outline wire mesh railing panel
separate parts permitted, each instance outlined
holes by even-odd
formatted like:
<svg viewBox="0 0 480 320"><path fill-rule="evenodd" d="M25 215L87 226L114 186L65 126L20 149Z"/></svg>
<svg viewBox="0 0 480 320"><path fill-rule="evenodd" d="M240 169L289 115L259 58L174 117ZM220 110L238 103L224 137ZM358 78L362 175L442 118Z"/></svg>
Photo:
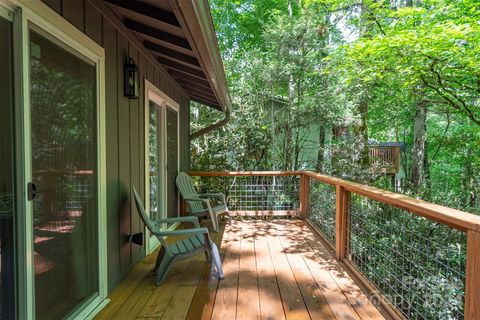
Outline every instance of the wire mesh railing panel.
<svg viewBox="0 0 480 320"><path fill-rule="evenodd" d="M412 319L463 319L465 271L466 257L466 234L460 231L391 206L352 193L350 198L349 227L349 240L348 257L357 269L362 273L378 288L382 295L406 317Z"/></svg>
<svg viewBox="0 0 480 320"><path fill-rule="evenodd" d="M237 176L233 177L193 177L197 188L202 193L220 192L225 194L227 198L227 204L230 211L296 211L300 208L299 191L299 184L300 180L299 176Z"/></svg>
<svg viewBox="0 0 480 320"><path fill-rule="evenodd" d="M335 187L313 179L310 180L309 209L309 219L318 229L329 243L334 247L336 243L336 189Z"/></svg>

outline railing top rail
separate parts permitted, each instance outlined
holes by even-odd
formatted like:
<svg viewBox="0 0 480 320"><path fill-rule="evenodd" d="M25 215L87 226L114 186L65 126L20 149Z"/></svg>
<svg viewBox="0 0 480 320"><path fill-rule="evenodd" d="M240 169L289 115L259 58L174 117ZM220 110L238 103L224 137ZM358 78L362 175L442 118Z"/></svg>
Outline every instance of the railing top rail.
<svg viewBox="0 0 480 320"><path fill-rule="evenodd" d="M468 229L480 231L480 216L455 209L432 203L400 194L357 183L316 173L305 171L304 174L310 177L332 185L337 185L342 187L351 192L353 192L380 202L404 209L413 213L439 222L460 230L465 231Z"/></svg>
<svg viewBox="0 0 480 320"><path fill-rule="evenodd" d="M257 176L299 176L304 175L333 186L340 186L347 190L383 203L397 207L462 231L471 230L480 231L480 216L443 206L431 203L404 195L353 182L309 171L260 171L226 172L221 171L207 172L203 171L201 172L187 172L192 176L215 177Z"/></svg>
<svg viewBox="0 0 480 320"><path fill-rule="evenodd" d="M209 172L205 171L192 171L187 173L192 176L215 177L220 177L243 176L299 176L305 174L301 171L240 171L236 172L218 171L213 171Z"/></svg>

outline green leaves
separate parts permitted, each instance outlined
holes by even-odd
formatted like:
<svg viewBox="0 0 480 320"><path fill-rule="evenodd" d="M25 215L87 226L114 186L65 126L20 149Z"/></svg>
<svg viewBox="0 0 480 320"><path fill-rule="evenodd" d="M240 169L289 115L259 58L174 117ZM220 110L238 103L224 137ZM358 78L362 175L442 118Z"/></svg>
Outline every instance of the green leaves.
<svg viewBox="0 0 480 320"><path fill-rule="evenodd" d="M470 172L480 172L480 155L471 152L478 147L480 125L480 3L476 0L431 0L413 1L413 6L404 6L405 1L351 0L293 0L293 14L289 16L287 0L211 0L211 7L233 101L232 118L227 127L193 143L196 149L192 163L196 166L216 164L218 169L243 169L247 170L281 168L316 167L302 159L303 155L319 152L310 135L321 126L345 128L346 136L353 135L353 128L361 118L356 107L362 99L368 100L368 136L378 141L400 141L406 143L403 158L405 170L409 169L411 158L412 130L416 103L423 100L428 109L427 140L430 165L430 183L439 195L443 187L434 186L447 180L452 191L434 199L457 204L466 201L460 190L478 190L480 181L477 174L463 175L462 168L469 168ZM220 114L214 116L204 108L199 107L200 115L193 124L197 129L221 118ZM450 114L451 124L445 135L445 112ZM457 200L452 201L452 194L457 194ZM339 144L345 149L356 149Z"/></svg>

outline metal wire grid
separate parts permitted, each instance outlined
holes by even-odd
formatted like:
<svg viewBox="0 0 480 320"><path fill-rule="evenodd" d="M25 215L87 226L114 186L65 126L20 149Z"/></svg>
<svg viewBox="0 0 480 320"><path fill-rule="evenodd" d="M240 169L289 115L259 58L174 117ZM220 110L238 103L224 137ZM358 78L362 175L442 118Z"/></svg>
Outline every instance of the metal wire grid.
<svg viewBox="0 0 480 320"><path fill-rule="evenodd" d="M297 176L238 176L236 177L220 177L195 179L195 183L202 192L221 192L226 194L229 211L294 211L299 209L299 186L300 178ZM221 183L218 182L221 178Z"/></svg>
<svg viewBox="0 0 480 320"><path fill-rule="evenodd" d="M335 187L316 180L310 179L309 210L309 218L311 222L315 224L328 242L334 247L336 243L336 189Z"/></svg>
<svg viewBox="0 0 480 320"><path fill-rule="evenodd" d="M36 199L36 203L33 207L34 215L34 220L39 223L43 221L48 221L55 217L65 215L73 211L83 212L87 207L88 203L92 201L96 195L96 177L95 173L87 174L60 173L48 172L53 177L49 179L42 175L34 175L34 181L38 188Z"/></svg>
<svg viewBox="0 0 480 320"><path fill-rule="evenodd" d="M412 319L463 319L466 249L466 237L465 233L415 215L403 210L382 204L352 193L350 203L349 226L349 258L353 263L380 291L405 317Z"/></svg>
<svg viewBox="0 0 480 320"><path fill-rule="evenodd" d="M65 206L66 210L83 210L92 197L94 197L96 192L96 188L95 179L96 175L92 174L87 175L72 175L66 176L63 180L68 186L64 187L69 189L69 198L65 200Z"/></svg>

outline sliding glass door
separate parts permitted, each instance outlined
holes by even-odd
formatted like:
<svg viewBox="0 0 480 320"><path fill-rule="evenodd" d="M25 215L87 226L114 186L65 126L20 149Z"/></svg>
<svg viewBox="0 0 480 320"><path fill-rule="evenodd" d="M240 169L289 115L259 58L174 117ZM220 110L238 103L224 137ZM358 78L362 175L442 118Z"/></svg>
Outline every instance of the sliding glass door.
<svg viewBox="0 0 480 320"><path fill-rule="evenodd" d="M92 316L107 303L105 213L105 130L104 49L39 1L7 2L0 0L0 236L0 319L84 319Z"/></svg>
<svg viewBox="0 0 480 320"><path fill-rule="evenodd" d="M153 220L164 217L174 217L178 216L178 194L175 183L175 179L178 172L178 115L176 110L163 103L159 104L150 100L149 103L149 128L148 139L149 161L149 202L150 216Z"/></svg>
<svg viewBox="0 0 480 320"><path fill-rule="evenodd" d="M175 179L178 172L179 165L178 148L178 105L172 101L167 101L168 97L148 82L146 82L146 91L147 103L146 107L148 120L146 124L147 158L147 184L148 196L147 201L150 217L154 220L166 217L176 217L179 213L179 198L175 183ZM158 243L154 237L148 240L150 252Z"/></svg>
<svg viewBox="0 0 480 320"><path fill-rule="evenodd" d="M166 187L167 217L176 217L179 213L179 198L177 189L175 183L176 176L179 168L178 163L178 112L167 104L165 111L165 125L166 129L165 148L166 167L165 168Z"/></svg>
<svg viewBox="0 0 480 320"><path fill-rule="evenodd" d="M37 319L60 319L69 316L80 306L98 294L99 287L98 274L98 235L97 136L97 75L95 63L37 28L32 28L30 32L29 48L30 52L30 91L31 155L32 181L30 190L33 207L33 223L35 298L35 311Z"/></svg>
<svg viewBox="0 0 480 320"><path fill-rule="evenodd" d="M12 26L10 22L0 16L0 64L0 95L1 99L0 108L0 319L15 319L15 281L16 277L15 270L15 253L14 230L15 226L14 175L15 170L14 163L13 111L12 84Z"/></svg>
<svg viewBox="0 0 480 320"><path fill-rule="evenodd" d="M162 173L160 169L162 164L161 157L161 137L160 133L162 132L161 121L161 106L152 101L149 101L149 122L148 139L149 161L149 208L150 218L155 221L162 217L164 210L161 196L163 193Z"/></svg>

